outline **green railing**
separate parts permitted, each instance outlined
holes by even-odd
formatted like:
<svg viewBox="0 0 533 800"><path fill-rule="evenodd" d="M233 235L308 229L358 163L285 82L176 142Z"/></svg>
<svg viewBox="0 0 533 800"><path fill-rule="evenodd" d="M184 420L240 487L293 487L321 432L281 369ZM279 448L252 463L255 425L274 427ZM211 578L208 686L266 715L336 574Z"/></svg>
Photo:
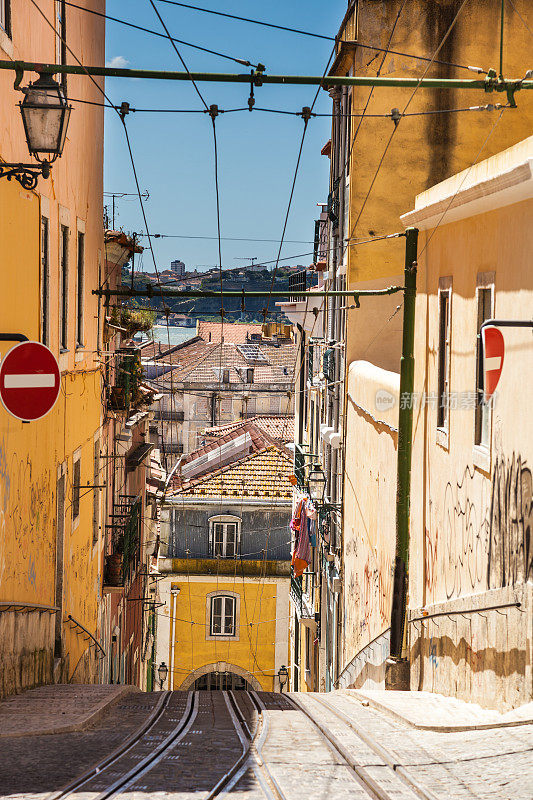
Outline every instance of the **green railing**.
<svg viewBox="0 0 533 800"><path fill-rule="evenodd" d="M140 558L140 534L141 512L141 500L136 500L131 509L124 528L123 543L123 551L122 572L123 582L130 578Z"/></svg>

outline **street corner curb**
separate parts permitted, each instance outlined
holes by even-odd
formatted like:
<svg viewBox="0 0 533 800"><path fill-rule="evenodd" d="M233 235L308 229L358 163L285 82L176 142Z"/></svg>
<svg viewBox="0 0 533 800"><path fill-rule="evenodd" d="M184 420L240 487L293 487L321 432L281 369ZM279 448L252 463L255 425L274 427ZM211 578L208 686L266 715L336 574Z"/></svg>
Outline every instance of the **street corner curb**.
<svg viewBox="0 0 533 800"><path fill-rule="evenodd" d="M105 713L108 710L129 694L136 693L141 691L138 687L131 685L123 685L113 695L100 701L93 709L73 723L53 725L39 729L30 729L25 731L9 732L0 731L0 739L11 738L17 738L48 735L54 735L75 732L81 732L99 720Z"/></svg>
<svg viewBox="0 0 533 800"><path fill-rule="evenodd" d="M356 698L360 702L410 727L417 730L447 733L462 732L514 727L533 724L533 719L514 720L473 724L450 725L445 723L438 725L427 725L418 723L396 710L363 692L353 689L348 689L349 695Z"/></svg>

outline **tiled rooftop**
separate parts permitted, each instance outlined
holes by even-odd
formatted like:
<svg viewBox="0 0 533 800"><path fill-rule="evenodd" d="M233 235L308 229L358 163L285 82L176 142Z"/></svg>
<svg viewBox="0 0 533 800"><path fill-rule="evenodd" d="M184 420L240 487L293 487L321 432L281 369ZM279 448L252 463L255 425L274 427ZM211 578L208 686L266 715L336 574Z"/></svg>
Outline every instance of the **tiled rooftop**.
<svg viewBox="0 0 533 800"><path fill-rule="evenodd" d="M291 442L294 440L294 416L289 416L268 415L270 416L256 416L248 419L248 423L253 425L265 433L272 439L276 441ZM211 427L204 429L203 434L210 439L222 437L242 427L242 422L237 421L226 425Z"/></svg>
<svg viewBox="0 0 533 800"><path fill-rule="evenodd" d="M251 366L235 344L209 344L197 338L166 354L164 353L156 358L158 365L172 365L172 380L176 382L197 383L222 383L221 370L229 369L229 382L235 384L246 384L247 369L254 368L253 380L254 384L293 383L295 363L297 352L295 344L290 342L277 345L261 343L259 347L267 363L263 365ZM167 374L166 380L171 380Z"/></svg>
<svg viewBox="0 0 533 800"><path fill-rule="evenodd" d="M220 343L222 334L226 343L242 344L247 342L250 334L262 334L262 325L257 323L251 323L247 324L243 323L223 323L217 323L202 321L198 321L197 326L197 334L207 342L216 343Z"/></svg>
<svg viewBox="0 0 533 800"><path fill-rule="evenodd" d="M199 478L191 480L171 495L175 497L218 497L260 498L267 500L288 500L292 498L293 488L289 478L293 471L292 457L274 444L247 456L234 463L221 468Z"/></svg>
<svg viewBox="0 0 533 800"><path fill-rule="evenodd" d="M174 486L179 487L186 481L212 471L271 445L273 443L269 436L249 421L237 423L229 430L223 433L196 450L183 456L180 462L180 475L176 475Z"/></svg>

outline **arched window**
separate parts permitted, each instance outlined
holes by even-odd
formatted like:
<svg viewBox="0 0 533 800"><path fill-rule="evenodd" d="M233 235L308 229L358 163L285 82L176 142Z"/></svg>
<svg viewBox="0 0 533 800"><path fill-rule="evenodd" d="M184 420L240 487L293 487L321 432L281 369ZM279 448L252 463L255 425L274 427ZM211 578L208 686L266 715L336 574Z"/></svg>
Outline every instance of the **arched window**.
<svg viewBox="0 0 533 800"><path fill-rule="evenodd" d="M240 551L241 519L231 515L220 515L209 519L210 529L210 553L212 557L225 558L234 558Z"/></svg>

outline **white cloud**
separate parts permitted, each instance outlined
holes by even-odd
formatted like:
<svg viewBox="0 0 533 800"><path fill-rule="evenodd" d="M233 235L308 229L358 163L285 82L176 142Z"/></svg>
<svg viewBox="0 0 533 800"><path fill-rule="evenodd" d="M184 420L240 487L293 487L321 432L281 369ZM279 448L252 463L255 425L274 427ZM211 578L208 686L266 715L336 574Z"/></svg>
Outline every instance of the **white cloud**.
<svg viewBox="0 0 533 800"><path fill-rule="evenodd" d="M114 57L107 62L106 63L106 67L115 68L124 68L128 66L130 62L122 56L119 55Z"/></svg>

